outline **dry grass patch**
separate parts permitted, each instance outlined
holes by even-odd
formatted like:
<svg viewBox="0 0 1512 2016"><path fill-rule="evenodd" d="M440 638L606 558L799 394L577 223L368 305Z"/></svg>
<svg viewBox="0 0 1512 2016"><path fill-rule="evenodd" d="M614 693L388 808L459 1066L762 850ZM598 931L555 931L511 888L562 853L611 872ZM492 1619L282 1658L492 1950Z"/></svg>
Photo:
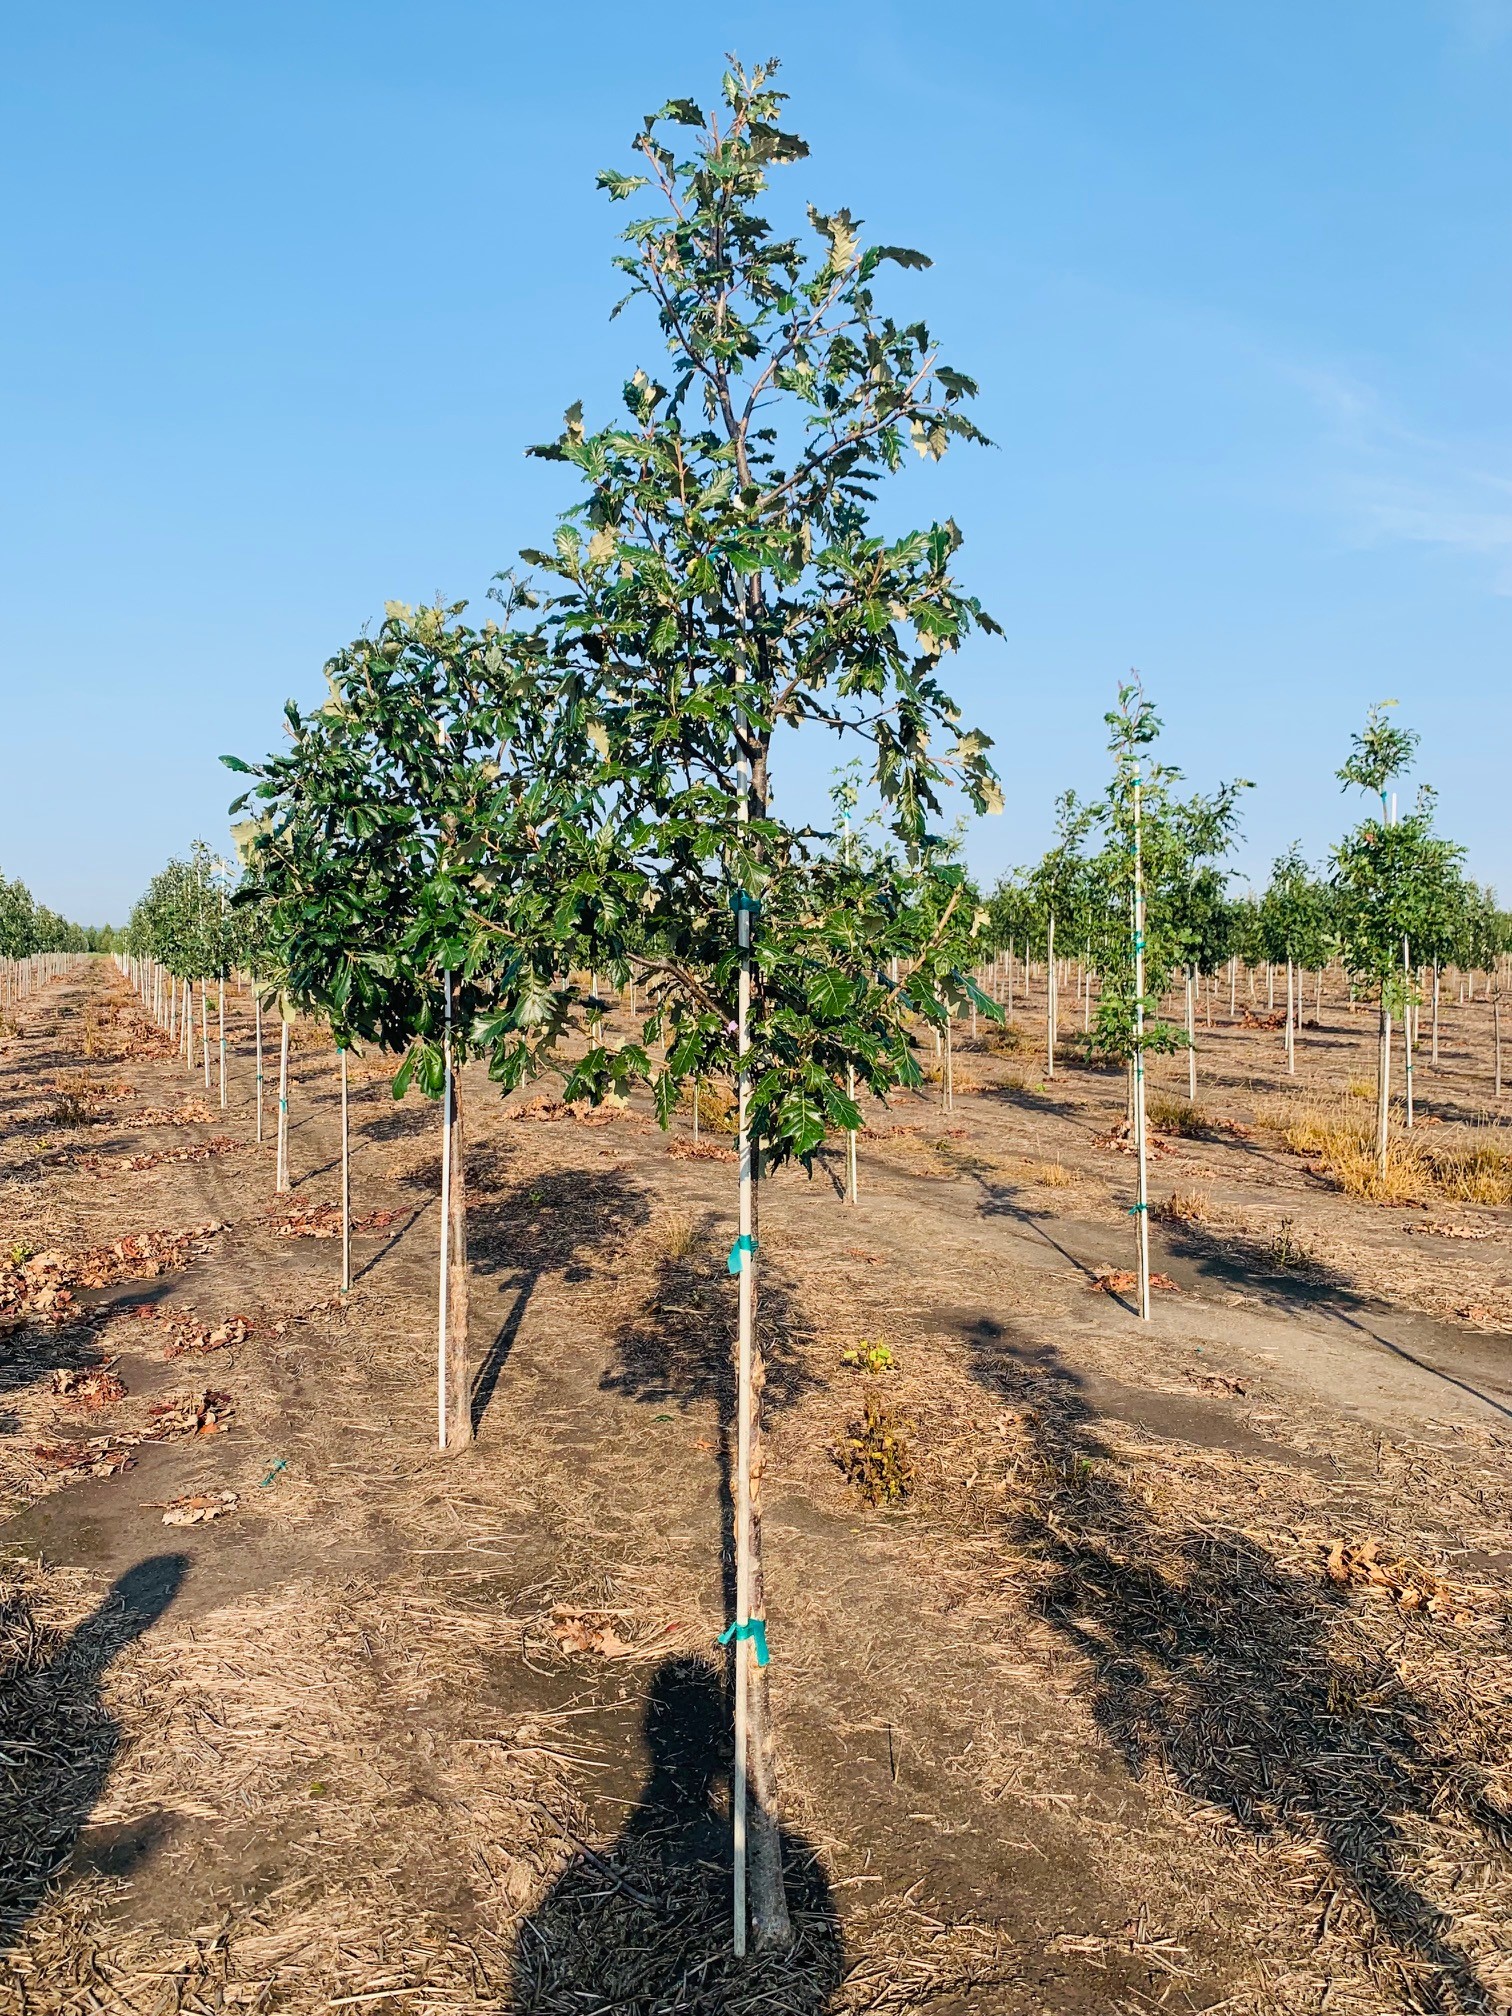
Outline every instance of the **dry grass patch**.
<svg viewBox="0 0 1512 2016"><path fill-rule="evenodd" d="M1353 1113L1341 1102L1337 1107L1298 1106L1278 1121L1283 1140L1295 1152L1312 1158L1316 1170L1346 1194L1384 1205L1426 1203L1431 1197L1494 1206L1512 1205L1512 1151L1485 1137L1496 1130L1478 1128L1470 1138L1424 1140L1397 1127L1389 1142L1384 1173L1377 1164L1374 1116Z"/></svg>
<svg viewBox="0 0 1512 2016"><path fill-rule="evenodd" d="M1174 1191L1159 1209L1159 1215L1164 1220L1189 1226L1202 1226L1211 1218L1211 1206L1208 1194L1201 1191Z"/></svg>
<svg viewBox="0 0 1512 2016"><path fill-rule="evenodd" d="M1188 1137L1200 1136L1207 1131L1207 1120L1201 1108L1187 1099L1165 1093L1152 1093L1148 1099L1146 1117L1149 1125L1163 1132Z"/></svg>
<svg viewBox="0 0 1512 2016"><path fill-rule="evenodd" d="M648 1228L647 1237L650 1248L657 1259L665 1265L679 1267L689 1264L694 1257L698 1239L697 1226L690 1215L677 1211L667 1211L655 1218Z"/></svg>

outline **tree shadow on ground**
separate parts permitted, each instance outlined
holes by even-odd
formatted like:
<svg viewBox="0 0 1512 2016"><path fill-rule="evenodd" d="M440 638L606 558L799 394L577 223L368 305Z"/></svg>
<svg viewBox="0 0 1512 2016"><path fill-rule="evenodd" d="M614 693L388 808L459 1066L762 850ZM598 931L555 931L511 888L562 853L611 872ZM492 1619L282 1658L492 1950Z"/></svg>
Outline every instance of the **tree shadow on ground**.
<svg viewBox="0 0 1512 2016"><path fill-rule="evenodd" d="M614 1249L629 1232L647 1224L651 1205L645 1188L621 1171L565 1170L522 1178L503 1196L474 1203L469 1220L469 1258L474 1277L502 1276L501 1288L514 1298L480 1365L473 1389L474 1432L486 1414L533 1297L545 1277L558 1272L567 1283L587 1281L593 1275L593 1260Z"/></svg>
<svg viewBox="0 0 1512 2016"><path fill-rule="evenodd" d="M818 2016L829 2007L843 1970L843 1943L832 1897L813 1847L784 1830L782 1848L794 1937L790 1948L736 1960L732 1953L728 1802L731 1761L730 1708L720 1669L698 1658L678 1657L661 1664L649 1684L644 1727L650 1772L639 1800L612 1847L578 1855L524 1920L515 1962L513 2007L532 2016L581 2016L585 2010L612 2010L615 2016L653 2016L672 2009L710 2011L767 2006L799 2016Z"/></svg>
<svg viewBox="0 0 1512 2016"><path fill-rule="evenodd" d="M85 1856L79 1835L100 1798L121 1743L121 1731L100 1701L103 1675L112 1660L156 1621L174 1600L188 1566L185 1555L165 1554L139 1562L116 1582L100 1606L68 1635L42 1624L22 1595L12 1591L0 1598L0 1750L6 1754L7 1771L0 1775L0 1948L11 1943L71 1861L123 1876L149 1852L162 1829L155 1815L122 1829L96 1830Z"/></svg>
<svg viewBox="0 0 1512 2016"><path fill-rule="evenodd" d="M1256 1841L1292 1842L1322 1857L1319 1900L1342 1889L1364 1911L1368 1947L1389 1950L1395 1989L1412 2007L1490 2012L1495 2005L1456 1942L1456 1923L1405 1871L1417 1827L1446 1822L1476 1837L1456 1844L1456 1856L1512 1850L1512 1817L1492 1796L1495 1749L1489 1736L1456 1740L1446 1723L1450 1708L1406 1687L1391 1649L1365 1629L1348 1590L1283 1564L1254 1536L1212 1520L1162 1522L1115 1476L1092 1409L1051 1347L1019 1346L1003 1324L980 1318L965 1325L975 1376L992 1394L1015 1403L1031 1444L1010 1522L1029 1569L1037 1610L1087 1662L1094 1715L1135 1776L1160 1775L1197 1805L1218 1810Z"/></svg>
<svg viewBox="0 0 1512 2016"><path fill-rule="evenodd" d="M683 1251L662 1253L643 1309L621 1326L615 1338L617 1364L602 1378L602 1387L651 1406L687 1408L712 1403L718 1428L713 1457L721 1514L721 1550L726 1606L734 1613L734 1510L732 1493L737 1397L734 1358L737 1311L737 1285L720 1264L716 1273L710 1259L718 1238L727 1235L728 1220L711 1211L689 1232ZM794 1341L798 1322L788 1290L767 1264L760 1273L756 1319L765 1375L756 1397L765 1424L822 1383Z"/></svg>

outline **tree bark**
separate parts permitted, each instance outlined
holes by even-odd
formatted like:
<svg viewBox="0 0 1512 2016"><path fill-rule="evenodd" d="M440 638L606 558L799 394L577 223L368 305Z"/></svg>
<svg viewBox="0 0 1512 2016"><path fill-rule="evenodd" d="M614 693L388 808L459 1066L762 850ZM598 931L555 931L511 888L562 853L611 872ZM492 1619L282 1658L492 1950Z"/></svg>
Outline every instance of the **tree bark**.
<svg viewBox="0 0 1512 2016"><path fill-rule="evenodd" d="M768 1668L760 1665L750 1644L735 1643L736 1656L747 1661L748 1892L752 1940L758 1950L786 1945L792 1939L781 1854L775 1732L771 1710ZM766 1618L762 1529L765 1435L764 1411L765 1355L760 1341L758 1277L753 1270L749 1497L750 1567L750 1617ZM753 1149L754 1176L752 1206L753 1233L759 1238L760 1164Z"/></svg>
<svg viewBox="0 0 1512 2016"><path fill-rule="evenodd" d="M466 1448L473 1440L469 1354L469 1322L470 1278L468 1261L463 1116L459 1068L454 1068L451 1080L451 1166L447 1233L450 1244L446 1322L447 1451Z"/></svg>

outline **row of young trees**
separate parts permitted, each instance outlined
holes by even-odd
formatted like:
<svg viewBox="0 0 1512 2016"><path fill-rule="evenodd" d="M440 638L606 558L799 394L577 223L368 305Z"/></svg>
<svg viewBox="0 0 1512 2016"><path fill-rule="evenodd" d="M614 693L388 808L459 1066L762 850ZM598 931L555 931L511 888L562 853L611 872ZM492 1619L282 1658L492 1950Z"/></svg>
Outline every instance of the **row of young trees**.
<svg viewBox="0 0 1512 2016"><path fill-rule="evenodd" d="M16 961L47 953L79 953L114 950L117 934L108 927L85 927L71 922L45 905L38 903L27 886L19 878L7 880L0 874L0 959Z"/></svg>
<svg viewBox="0 0 1512 2016"><path fill-rule="evenodd" d="M1391 1016L1415 1015L1424 992L1432 1002L1433 1057L1437 1062L1439 981L1444 967L1493 974L1512 945L1512 917L1498 909L1493 892L1464 875L1464 850L1435 832L1432 790L1420 789L1411 812L1399 815L1392 786L1411 762L1418 737L1393 723L1385 703L1372 708L1338 777L1381 803L1332 850L1326 869L1314 871L1295 845L1276 861L1264 892L1233 893L1222 861L1236 839L1240 782L1183 798L1174 788L1181 774L1149 758L1143 771L1147 1049L1187 1048L1190 1091L1196 1094L1194 1003L1201 981L1241 966L1285 972L1287 1062L1301 1011L1301 975L1340 962L1352 984ZM1097 1022L1090 1024L1090 990L1084 996L1090 1050L1123 1059L1131 1048L1134 1019L1128 984L1133 958L1122 864L1128 849L1127 723L1113 716L1116 773L1103 800L1081 805L1069 791L1057 802L1056 839L1038 865L1005 876L988 902L987 943L1046 961L1047 1066L1053 1073L1057 1044L1056 952L1101 975ZM1185 990L1185 1028L1162 1022L1156 1010L1174 986ZM1381 1107L1381 1129L1389 1101L1389 1058ZM1411 1124L1411 1048L1408 1044L1407 1113Z"/></svg>

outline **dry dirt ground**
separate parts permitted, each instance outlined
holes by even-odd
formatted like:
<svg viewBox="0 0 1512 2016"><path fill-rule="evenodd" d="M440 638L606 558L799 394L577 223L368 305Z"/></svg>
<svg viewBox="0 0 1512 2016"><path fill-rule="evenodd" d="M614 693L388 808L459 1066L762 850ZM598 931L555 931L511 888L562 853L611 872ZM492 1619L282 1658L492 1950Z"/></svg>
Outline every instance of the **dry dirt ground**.
<svg viewBox="0 0 1512 2016"><path fill-rule="evenodd" d="M1512 1411L1512 1210L1444 1201L1387 1209L1341 1195L1283 1140L1286 1114L1370 1074L1368 1023L1330 1000L1287 1082L1273 1030L1202 1031L1202 1117L1158 1144L1154 1264L1170 1279L1145 1327L1129 1307L1131 1163L1117 1141L1121 1081L1068 1064L1047 1081L1020 1004L1021 1047L959 1048L954 1111L905 1099L863 1137L859 1209L841 1203L838 1156L771 1181L761 1229L772 1458L765 1543L794 1948L737 1964L728 1951L726 1674L714 1641L728 1617L732 1161L718 1138L628 1112L596 1124L468 1078L476 1444L460 1457L433 1453L438 1121L417 1095L396 1106L377 1059L353 1071L355 1286L338 1295L338 1242L306 1235L338 1191L335 1063L318 1031L299 1032L291 1104L293 1193L274 1198L272 1145L253 1142L248 1000L233 995L229 1109L169 1056L106 961L26 1001L0 1061L0 1787L0 2011L722 2012L1489 2011L1512 2007L1512 1763L1509 1758ZM1425 1120L1493 1144L1486 1007L1446 1007L1441 1069L1418 1074ZM836 1459L871 1401L905 1438L913 1489L898 1505L868 1508Z"/></svg>

